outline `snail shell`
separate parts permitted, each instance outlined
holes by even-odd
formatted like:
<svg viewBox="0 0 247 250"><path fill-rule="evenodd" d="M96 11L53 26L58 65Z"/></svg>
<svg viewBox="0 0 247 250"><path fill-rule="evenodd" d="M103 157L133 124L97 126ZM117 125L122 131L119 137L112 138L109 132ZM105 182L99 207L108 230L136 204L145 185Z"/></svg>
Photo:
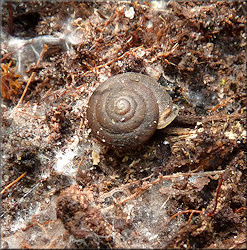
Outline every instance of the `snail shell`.
<svg viewBox="0 0 247 250"><path fill-rule="evenodd" d="M88 103L87 116L89 126L92 130L92 133L96 138L110 146L117 148L122 148L126 149L133 148L147 141L154 133L156 129L161 129L165 127L174 120L178 113L178 106L172 103L172 99L166 91L165 88L152 78L148 76L137 73L132 73L130 72L117 75L110 78L101 84L93 93Z"/></svg>

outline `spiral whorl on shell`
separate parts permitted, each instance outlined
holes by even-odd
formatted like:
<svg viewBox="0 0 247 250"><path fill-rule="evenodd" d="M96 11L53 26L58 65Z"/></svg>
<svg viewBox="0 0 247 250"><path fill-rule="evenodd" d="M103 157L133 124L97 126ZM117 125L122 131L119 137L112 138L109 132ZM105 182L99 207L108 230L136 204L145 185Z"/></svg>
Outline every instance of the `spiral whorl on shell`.
<svg viewBox="0 0 247 250"><path fill-rule="evenodd" d="M137 73L125 73L111 77L99 86L93 93L89 100L87 114L88 122L89 126L92 130L93 135L98 139L107 144L114 147L127 149L136 147L136 146L145 142L151 137L157 128L161 128L164 124L167 125L174 119L176 115L168 123L164 121L171 116L174 111L172 100L163 87L158 84L155 80L150 77ZM160 125L159 119L162 115L164 118L163 125Z"/></svg>

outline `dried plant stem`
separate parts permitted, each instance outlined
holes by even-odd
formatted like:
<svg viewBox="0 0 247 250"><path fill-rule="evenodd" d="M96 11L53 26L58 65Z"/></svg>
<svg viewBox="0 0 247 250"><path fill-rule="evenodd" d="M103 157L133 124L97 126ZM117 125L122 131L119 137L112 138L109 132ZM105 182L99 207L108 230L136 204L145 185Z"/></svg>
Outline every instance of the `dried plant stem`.
<svg viewBox="0 0 247 250"><path fill-rule="evenodd" d="M1 195L5 193L5 191L16 183L21 179L28 173L26 172L25 172L15 180L8 185L2 190L0 194L1 194Z"/></svg>
<svg viewBox="0 0 247 250"><path fill-rule="evenodd" d="M32 72L32 73L25 88L19 101L16 107L16 111L18 109L23 100L29 86L32 80L35 73L36 72ZM36 67L38 67L43 57L43 56L47 50L47 46L45 43L42 51L36 64Z"/></svg>
<svg viewBox="0 0 247 250"><path fill-rule="evenodd" d="M217 206L218 202L219 193L224 179L223 180L223 176L221 176L217 189L216 194L215 203L214 208L212 212L208 213L209 218L210 217L214 216Z"/></svg>
<svg viewBox="0 0 247 250"><path fill-rule="evenodd" d="M170 217L168 221L164 224L164 227L168 225L171 220L172 220L179 215L181 215L187 213L191 213L191 214L189 218L188 222L190 222L193 214L196 213L202 213L202 211L198 210L189 209L189 210L182 211L175 214Z"/></svg>

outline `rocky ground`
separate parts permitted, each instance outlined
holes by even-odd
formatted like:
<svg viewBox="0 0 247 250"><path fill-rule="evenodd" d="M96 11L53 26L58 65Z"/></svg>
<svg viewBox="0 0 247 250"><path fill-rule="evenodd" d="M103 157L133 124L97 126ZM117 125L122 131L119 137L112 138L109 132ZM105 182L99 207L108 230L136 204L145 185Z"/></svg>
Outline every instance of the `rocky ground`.
<svg viewBox="0 0 247 250"><path fill-rule="evenodd" d="M246 17L247 7L245 1L173 1L165 2L117 1L21 2L7 2L2 5L2 72L1 76L2 156L2 183L1 200L2 248L170 248L206 248L233 249L246 248L246 79ZM137 72L151 76L166 88L179 108L179 115L167 128L158 131L147 143L136 150L120 151L107 147L92 137L86 118L87 103L92 92L105 80L114 75L125 72Z"/></svg>

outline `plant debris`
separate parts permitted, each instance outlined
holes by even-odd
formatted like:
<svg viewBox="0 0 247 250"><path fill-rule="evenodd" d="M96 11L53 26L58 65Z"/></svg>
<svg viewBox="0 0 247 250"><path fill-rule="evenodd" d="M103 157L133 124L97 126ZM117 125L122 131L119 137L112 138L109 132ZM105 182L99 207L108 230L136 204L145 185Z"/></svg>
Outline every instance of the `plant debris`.
<svg viewBox="0 0 247 250"><path fill-rule="evenodd" d="M1 76L1 96L6 99L13 99L13 96L16 95L21 88L21 85L24 83L18 80L22 77L21 76L20 74L16 74L16 67L12 68L11 67L12 61L11 61L7 64L3 64L1 65L2 69Z"/></svg>

